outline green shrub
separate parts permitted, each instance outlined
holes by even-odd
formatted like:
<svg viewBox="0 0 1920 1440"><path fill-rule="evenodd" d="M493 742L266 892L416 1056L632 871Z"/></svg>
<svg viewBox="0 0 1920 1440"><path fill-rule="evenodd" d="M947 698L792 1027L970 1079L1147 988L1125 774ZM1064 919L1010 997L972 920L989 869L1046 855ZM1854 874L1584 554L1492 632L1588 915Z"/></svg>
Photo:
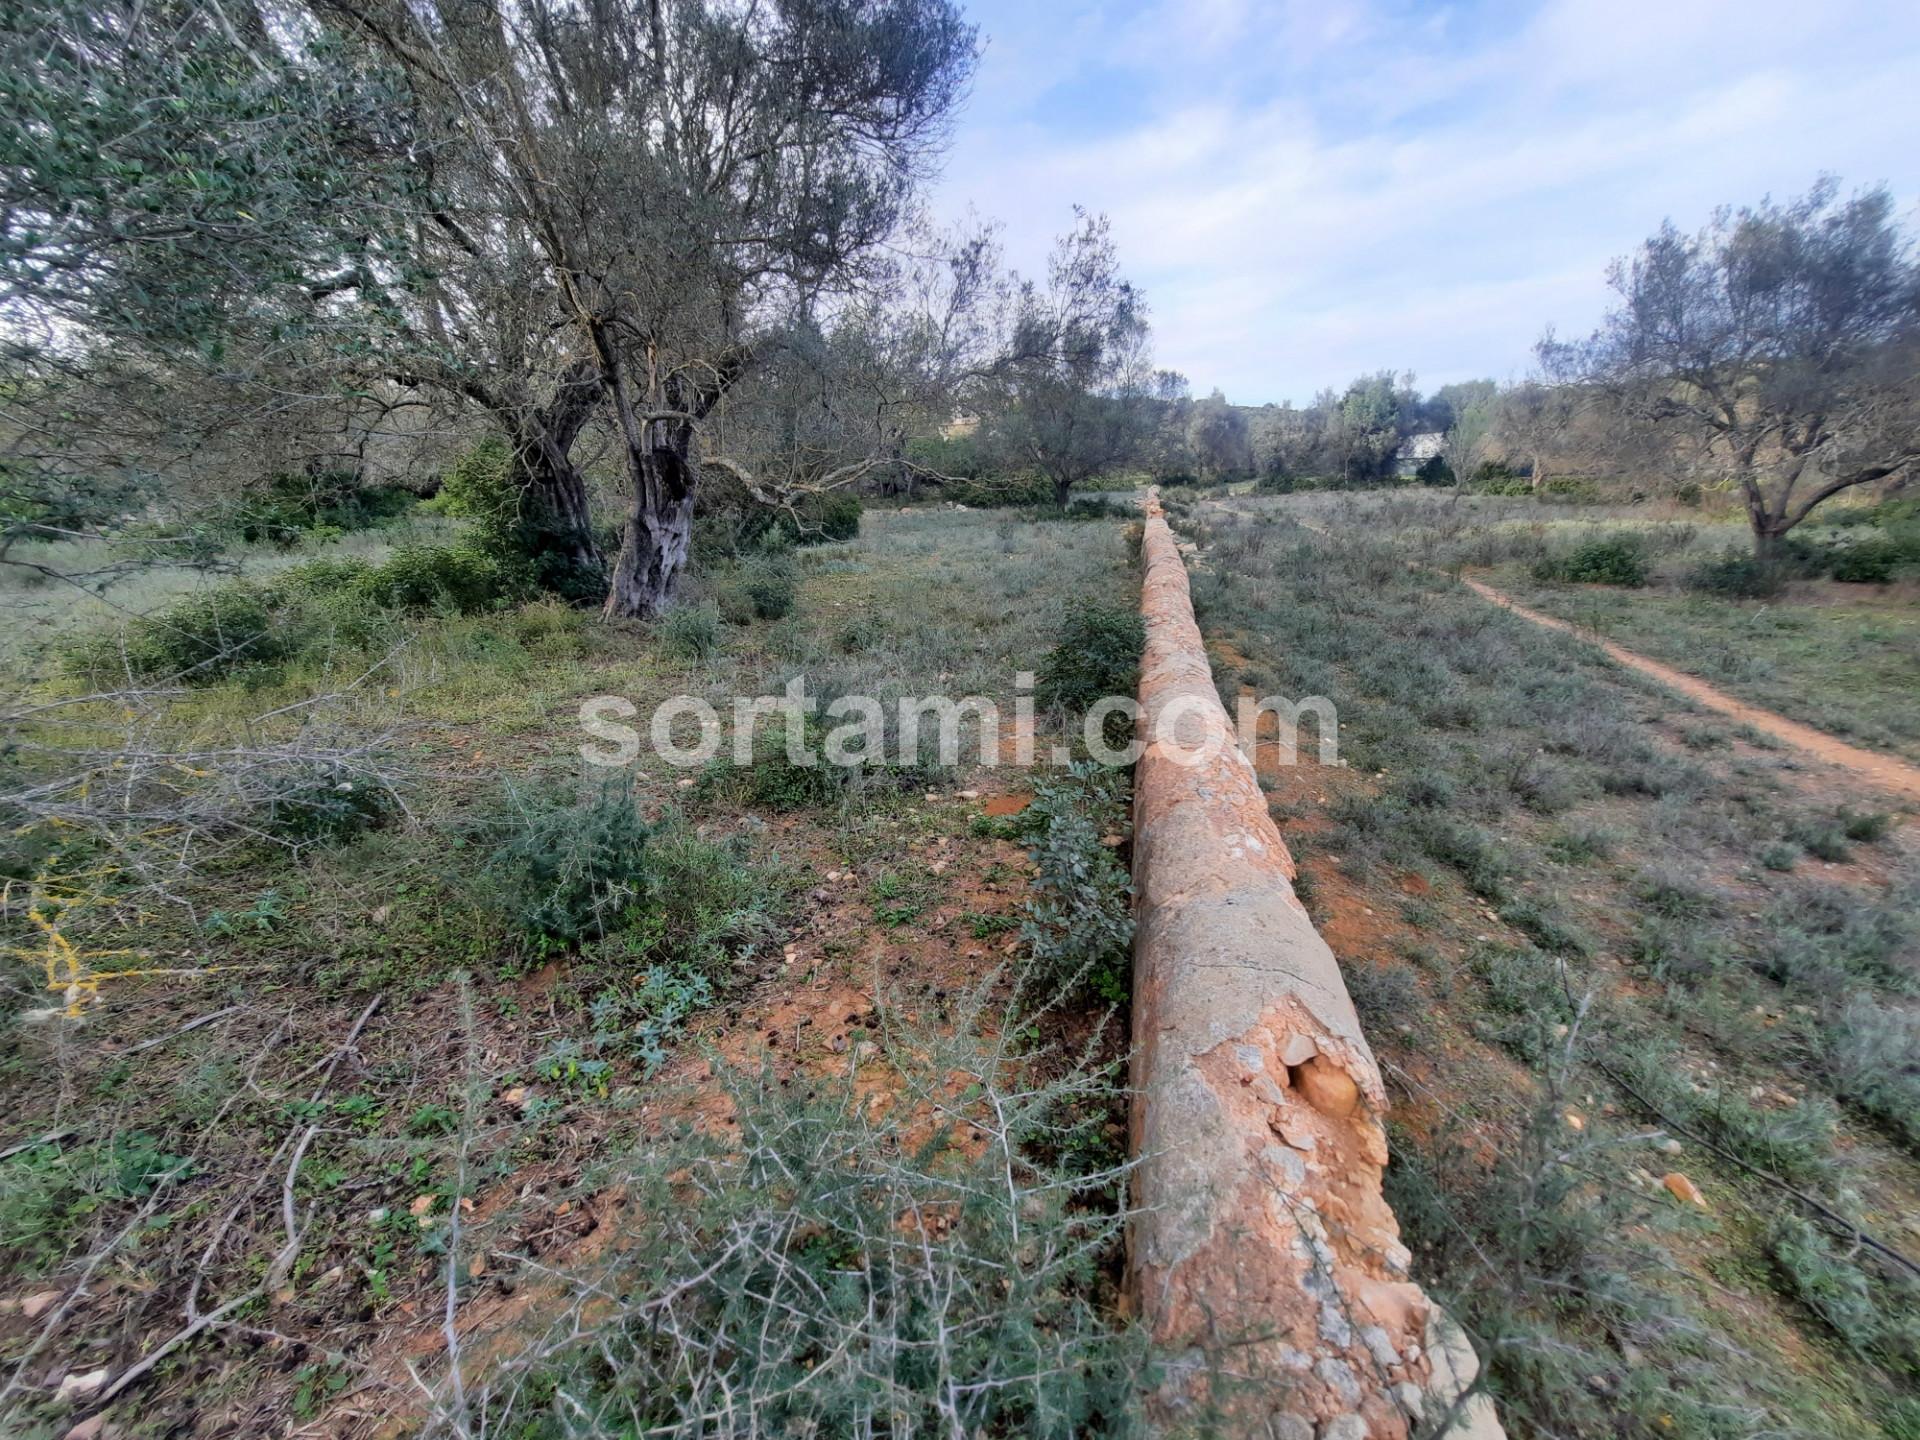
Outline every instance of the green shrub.
<svg viewBox="0 0 1920 1440"><path fill-rule="evenodd" d="M1586 956L1595 948L1592 938L1566 917L1556 905L1530 898L1522 898L1504 905L1499 912L1501 920L1550 953Z"/></svg>
<svg viewBox="0 0 1920 1440"><path fill-rule="evenodd" d="M354 471L321 471L312 473L280 472L269 476L248 491L233 514L230 523L244 541L289 547L306 538L365 529L401 514L416 502L413 494L399 486L365 486Z"/></svg>
<svg viewBox="0 0 1920 1440"><path fill-rule="evenodd" d="M702 506L695 516L693 546L696 558L708 561L855 539L858 534L864 506L858 496L844 490L798 498L790 510L765 505L742 493L720 496Z"/></svg>
<svg viewBox="0 0 1920 1440"><path fill-rule="evenodd" d="M465 614L486 610L506 598L514 588L500 559L474 544L431 545L412 543L397 547L389 558L360 580L354 587L386 608L415 612L442 610Z"/></svg>
<svg viewBox="0 0 1920 1440"><path fill-rule="evenodd" d="M857 495L843 491L819 497L800 506L800 522L795 528L795 539L802 544L833 543L858 538L863 509L862 503Z"/></svg>
<svg viewBox="0 0 1920 1440"><path fill-rule="evenodd" d="M1860 993L1823 1019L1821 1027L1821 1060L1828 1079L1849 1106L1880 1123L1910 1149L1920 1153L1920 1012L1905 1006L1887 1004L1878 996Z"/></svg>
<svg viewBox="0 0 1920 1440"><path fill-rule="evenodd" d="M554 594L575 606L598 602L604 595L605 570L599 563L582 563L572 551L549 546L528 515L524 497L516 482L513 451L506 440L491 435L474 444L442 477L440 491L433 502L442 513L472 522L465 544L494 563L502 592L517 596L537 591ZM602 550L607 556L618 552L622 537L616 526L597 536Z"/></svg>
<svg viewBox="0 0 1920 1440"><path fill-rule="evenodd" d="M251 582L234 581L194 594L129 622L118 634L86 634L65 648L65 664L75 673L108 681L127 673L140 682L175 681L196 685L220 682L242 666L274 663L289 654L289 640L274 611L269 593Z"/></svg>
<svg viewBox="0 0 1920 1440"><path fill-rule="evenodd" d="M642 818L629 781L608 781L593 799L581 803L570 792L554 788L513 795L506 833L484 867L488 886L502 912L543 952L603 936L624 920L647 890L647 848L655 830Z"/></svg>
<svg viewBox="0 0 1920 1440"><path fill-rule="evenodd" d="M1683 583L1687 589L1700 593L1740 599L1764 599L1778 596L1785 589L1786 577L1779 567L1765 563L1749 552L1730 548L1720 558L1702 563L1688 572Z"/></svg>
<svg viewBox="0 0 1920 1440"><path fill-rule="evenodd" d="M1134 1433L1142 1395L1159 1380L1141 1335L1114 1323L1102 1302L1102 1276L1121 1250L1124 1216L1109 1197L1124 1184L1122 1168L1076 1166L1105 1127L1111 1082L1075 1066L1064 1079L1012 1077L990 1043L913 1034L905 1040L941 1064L937 1081L911 1062L900 1103L875 1108L852 1073L788 1087L762 1072L719 1071L729 1122L724 1137L689 1128L618 1161L630 1187L631 1237L611 1250L598 1278L565 1288L580 1297L563 1339L487 1369L469 1391L488 1433L549 1440L565 1435L1018 1436L1041 1440ZM958 1102L934 1087L955 1072L975 1077L979 1100ZM960 1141L970 1121L981 1143Z"/></svg>
<svg viewBox="0 0 1920 1440"><path fill-rule="evenodd" d="M1013 475L975 476L958 483L944 485L939 492L942 499L976 509L1016 507L1053 509L1053 488L1045 477L1032 474Z"/></svg>
<svg viewBox="0 0 1920 1440"><path fill-rule="evenodd" d="M705 663L720 651L722 618L718 609L709 604L682 604L669 611L655 629L666 653L682 659Z"/></svg>
<svg viewBox="0 0 1920 1440"><path fill-rule="evenodd" d="M718 577L711 585L712 603L722 620L731 626L744 627L751 625L756 617L754 605L743 580L738 573Z"/></svg>
<svg viewBox="0 0 1920 1440"><path fill-rule="evenodd" d="M781 619L791 613L797 600L797 582L792 562L784 556L762 555L749 560L741 568L741 585L756 617L769 620Z"/></svg>
<svg viewBox="0 0 1920 1440"><path fill-rule="evenodd" d="M61 1260L85 1244L94 1227L90 1217L114 1202L147 1198L162 1185L187 1178L197 1168L190 1158L169 1153L160 1139L137 1131L117 1134L109 1142L34 1145L0 1161L0 1250L7 1255L10 1273L33 1276L52 1272Z"/></svg>
<svg viewBox="0 0 1920 1440"><path fill-rule="evenodd" d="M1467 957L1467 970L1486 985L1489 1016L1475 1025L1483 1037L1530 1063L1543 1062L1558 1040L1554 1026L1572 1020L1574 1012L1560 964L1536 949L1483 944Z"/></svg>
<svg viewBox="0 0 1920 1440"><path fill-rule="evenodd" d="M701 775L695 798L710 802L723 795L752 808L782 813L835 803L844 793L838 768L819 761L810 765L797 763L787 755L783 737L763 737L752 763L743 767L730 760L717 761Z"/></svg>
<svg viewBox="0 0 1920 1440"><path fill-rule="evenodd" d="M781 813L838 803L855 790L873 785L896 790L923 781L928 773L917 767L901 767L872 763L850 766L827 764L821 753L821 726L811 718L805 724L804 748L812 752L813 764L800 763L789 755L785 725L762 727L755 736L752 762L742 765L729 756L716 759L701 772L694 793L696 803L707 806L723 803Z"/></svg>
<svg viewBox="0 0 1920 1440"><path fill-rule="evenodd" d="M645 909L631 919L628 949L646 962L719 979L742 950L775 938L779 913L791 886L791 875L756 863L743 840L719 842L704 839L684 823L657 826L647 848Z"/></svg>
<svg viewBox="0 0 1920 1440"><path fill-rule="evenodd" d="M1422 461L1413 475L1416 482L1423 485L1441 487L1450 486L1456 483L1456 476L1446 456L1435 454Z"/></svg>
<svg viewBox="0 0 1920 1440"><path fill-rule="evenodd" d="M1737 1086L1690 1082L1687 1067L1664 1045L1651 1043L1622 1050L1616 1062L1639 1094L1662 1113L1756 1167L1797 1183L1826 1181L1833 1172L1837 1114L1832 1104L1811 1095L1792 1108L1774 1109L1758 1104Z"/></svg>
<svg viewBox="0 0 1920 1440"><path fill-rule="evenodd" d="M1036 785L1033 801L1020 817L1030 841L1034 872L1031 897L1021 932L1044 994L1089 992L1110 1003L1123 1002L1127 993L1133 927L1129 873L1103 838L1124 829L1131 777L1121 769L1082 764Z"/></svg>
<svg viewBox="0 0 1920 1440"><path fill-rule="evenodd" d="M358 770L334 764L317 763L277 778L261 806L257 823L262 831L295 844L340 843L376 826L394 809L394 793L383 783Z"/></svg>
<svg viewBox="0 0 1920 1440"><path fill-rule="evenodd" d="M1895 570L1903 558L1900 547L1890 541L1868 540L1836 550L1830 572L1834 580L1847 583L1882 584L1891 580Z"/></svg>
<svg viewBox="0 0 1920 1440"><path fill-rule="evenodd" d="M1846 827L1837 821L1822 819L1806 819L1795 823L1789 828L1786 839L1817 858L1830 863L1844 863L1852 857Z"/></svg>
<svg viewBox="0 0 1920 1440"><path fill-rule="evenodd" d="M1648 565L1642 541L1632 536L1616 536L1585 543L1564 554L1544 557L1534 565L1534 579L1551 582L1604 584L1637 588L1646 585L1648 578Z"/></svg>
<svg viewBox="0 0 1920 1440"><path fill-rule="evenodd" d="M1061 638L1044 659L1037 674L1036 697L1040 704L1082 712L1103 697L1134 695L1145 638L1144 622L1137 612L1127 607L1088 604L1068 613L1060 629Z"/></svg>
<svg viewBox="0 0 1920 1440"><path fill-rule="evenodd" d="M1920 1367L1920 1289L1909 1279L1878 1284L1824 1235L1798 1215L1778 1215L1767 1230L1765 1245L1786 1293L1806 1307L1856 1352L1876 1357L1908 1372Z"/></svg>
<svg viewBox="0 0 1920 1440"><path fill-rule="evenodd" d="M274 576L269 591L274 604L279 605L329 597L358 590L367 585L375 572L372 564L357 558L321 557L292 566Z"/></svg>
<svg viewBox="0 0 1920 1440"><path fill-rule="evenodd" d="M1856 812L1847 807L1842 807L1836 817L1846 837L1850 840L1865 843L1874 843L1884 838L1892 830L1893 818L1888 812Z"/></svg>

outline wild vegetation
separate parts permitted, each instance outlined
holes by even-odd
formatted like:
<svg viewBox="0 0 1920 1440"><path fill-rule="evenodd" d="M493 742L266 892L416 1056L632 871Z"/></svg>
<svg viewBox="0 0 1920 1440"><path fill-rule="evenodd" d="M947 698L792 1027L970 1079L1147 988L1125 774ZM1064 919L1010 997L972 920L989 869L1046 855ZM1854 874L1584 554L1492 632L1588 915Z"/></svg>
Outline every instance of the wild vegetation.
<svg viewBox="0 0 1920 1440"><path fill-rule="evenodd" d="M1814 190L1657 233L1613 272L1617 309L1516 385L1375 371L1295 405L1240 406L1155 363L1148 308L1104 216L1077 208L1039 270L1013 268L993 222L936 225L927 199L983 43L954 0L241 0L21 0L0 13L0 1007L0 1428L10 1435L1136 1435L1167 1371L1124 1298L1131 783L1080 722L1140 678L1137 489L1153 480L1200 551L1192 579L1223 691L1333 699L1347 768L1261 766L1277 816L1397 1094L1391 1193L1427 1283L1472 1330L1516 1436L1920 1435L1920 1022L1912 845L1893 805L1466 591L1463 575L1827 732L1920 760L1916 387L1920 265L1884 191ZM905 742L896 702L938 694L1034 708L1043 763L1034 774ZM733 710L799 680L818 704L877 702L887 748L821 767L794 755L828 736ZM699 702L719 715L720 752L683 768Z"/></svg>
<svg viewBox="0 0 1920 1440"><path fill-rule="evenodd" d="M1124 824L1124 773L1076 771L1042 783L1036 803L985 815L966 768L788 769L777 745L746 767L583 769L573 714L583 698L775 693L796 669L830 692L893 697L952 686L1011 704L1012 673L1124 604L1134 585L1120 523L1035 523L925 510L866 516L857 540L752 553L738 567L786 576L779 613L723 619L698 598L675 614L716 616L700 645L639 644L549 600L419 609L350 717L399 767L315 769L158 902L94 833L70 827L11 859L15 939L4 1072L13 1118L0 1174L9 1414L60 1433L60 1380L106 1371L80 1401L192 1433L231 1433L291 1415L345 1434L397 1414L426 1432L576 1433L582 1416L703 1434L721 1397L767 1424L841 1424L911 1396L927 1415L1026 1434L1127 1428L1141 1348L1113 1307L1123 1178L1118 1057L1128 917L1124 862L1106 843ZM303 704L388 653L386 631L360 640L282 619L271 655L253 649L201 674L165 722L199 729ZM275 552L238 550L244 576L173 604L159 637L239 596L336 598L395 563L302 560L247 590L246 566ZM1075 698L1042 709L1043 745L1069 733ZM1011 1299L998 1279L1017 1255L1022 1288ZM719 592L738 582L724 563L700 581ZM913 1342L932 1326L951 1337L949 1351ZM765 1329L769 1292L792 1328Z"/></svg>
<svg viewBox="0 0 1920 1440"><path fill-rule="evenodd" d="M1301 892L1335 949L1397 1095L1389 1194L1429 1279L1481 1342L1509 1429L1526 1434L1905 1435L1917 1412L1912 1329L1916 1164L1914 864L1881 799L1806 773L1797 759L1619 670L1578 638L1537 628L1457 586L1435 558L1528 551L1593 569L1669 552L1657 540L1568 543L1471 505L1301 499L1206 502L1187 513L1206 560L1195 586L1223 692L1329 696L1339 706L1343 770L1268 768L1273 807L1302 864Z"/></svg>

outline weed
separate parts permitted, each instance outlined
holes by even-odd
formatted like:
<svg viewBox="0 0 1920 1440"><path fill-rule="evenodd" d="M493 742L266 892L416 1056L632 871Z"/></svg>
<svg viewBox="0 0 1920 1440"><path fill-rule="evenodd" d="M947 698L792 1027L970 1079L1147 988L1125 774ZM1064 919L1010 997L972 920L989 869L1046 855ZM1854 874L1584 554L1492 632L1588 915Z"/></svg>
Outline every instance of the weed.
<svg viewBox="0 0 1920 1440"><path fill-rule="evenodd" d="M542 951L606 935L644 894L646 849L654 829L642 819L629 781L608 781L593 799L580 804L570 792L553 787L513 793L507 821L509 832L486 863L487 882L504 914Z"/></svg>
<svg viewBox="0 0 1920 1440"><path fill-rule="evenodd" d="M1041 704L1076 712L1085 710L1099 700L1111 696L1132 696L1136 686L1140 660L1145 641L1144 622L1136 611L1128 608L1087 604L1071 610L1060 627L1060 640L1043 660L1037 674L1036 699Z"/></svg>
<svg viewBox="0 0 1920 1440"><path fill-rule="evenodd" d="M1034 864L1033 893L1022 930L1037 978L1049 993L1086 990L1113 1004L1125 999L1133 929L1130 879L1103 836L1124 828L1129 778L1123 771L1084 763L1036 785L1033 801L1020 817L1030 840Z"/></svg>
<svg viewBox="0 0 1920 1440"><path fill-rule="evenodd" d="M614 1048L638 1063L643 1078L651 1078L668 1059L668 1046L677 1039L688 1018L710 1007L715 997L713 985L703 973L665 966L648 968L635 986L608 988L591 1003L594 1044L603 1048Z"/></svg>
<svg viewBox="0 0 1920 1440"><path fill-rule="evenodd" d="M677 658L703 663L713 658L721 648L722 618L718 609L708 604L683 604L672 609L658 625L657 632L664 651Z"/></svg>
<svg viewBox="0 0 1920 1440"><path fill-rule="evenodd" d="M1534 565L1533 574L1537 580L1567 583L1601 584L1637 588L1647 585L1649 571L1643 545L1637 536L1624 535L1589 542L1561 555L1544 557Z"/></svg>

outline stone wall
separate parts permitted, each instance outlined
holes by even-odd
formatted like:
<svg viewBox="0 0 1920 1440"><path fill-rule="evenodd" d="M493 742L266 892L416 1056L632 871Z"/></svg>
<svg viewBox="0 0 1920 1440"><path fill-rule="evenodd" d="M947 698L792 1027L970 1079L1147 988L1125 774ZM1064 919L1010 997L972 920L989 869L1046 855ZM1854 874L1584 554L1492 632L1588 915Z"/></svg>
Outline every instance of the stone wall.
<svg viewBox="0 0 1920 1440"><path fill-rule="evenodd" d="M1136 772L1134 862L1138 927L1134 953L1132 1145L1139 1161L1129 1253L1130 1286L1142 1316L1175 1367L1156 1400L1164 1426L1224 1414L1227 1433L1301 1440L1357 1440L1431 1433L1451 1408L1459 1412L1451 1436L1499 1434L1484 1396L1453 1405L1473 1373L1473 1354L1409 1277L1410 1258L1380 1188L1387 1155L1384 1088L1333 956L1292 891L1293 864L1220 703L1191 605L1185 566L1155 496L1149 496L1143 544L1146 645L1140 685L1145 750Z"/></svg>

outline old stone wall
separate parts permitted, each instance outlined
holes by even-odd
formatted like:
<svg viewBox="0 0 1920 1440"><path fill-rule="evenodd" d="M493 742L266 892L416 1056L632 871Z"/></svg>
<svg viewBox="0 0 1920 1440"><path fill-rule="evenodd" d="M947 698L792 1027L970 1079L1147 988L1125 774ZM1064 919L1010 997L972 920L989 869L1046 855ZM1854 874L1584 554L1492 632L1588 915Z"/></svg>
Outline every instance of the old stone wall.
<svg viewBox="0 0 1920 1440"><path fill-rule="evenodd" d="M1500 1434L1484 1396L1453 1404L1473 1375L1473 1354L1409 1276L1410 1259L1380 1188L1387 1155L1384 1087L1333 956L1292 890L1293 864L1218 697L1189 596L1186 568L1155 496L1149 496L1143 545L1146 642L1140 686L1145 751L1136 772L1134 862L1138 930L1134 953L1132 1145L1139 1160L1128 1270L1135 1300L1163 1351L1178 1358L1157 1399L1164 1426L1224 1414L1228 1432L1296 1440L1356 1440L1429 1434L1454 1410L1453 1436Z"/></svg>

